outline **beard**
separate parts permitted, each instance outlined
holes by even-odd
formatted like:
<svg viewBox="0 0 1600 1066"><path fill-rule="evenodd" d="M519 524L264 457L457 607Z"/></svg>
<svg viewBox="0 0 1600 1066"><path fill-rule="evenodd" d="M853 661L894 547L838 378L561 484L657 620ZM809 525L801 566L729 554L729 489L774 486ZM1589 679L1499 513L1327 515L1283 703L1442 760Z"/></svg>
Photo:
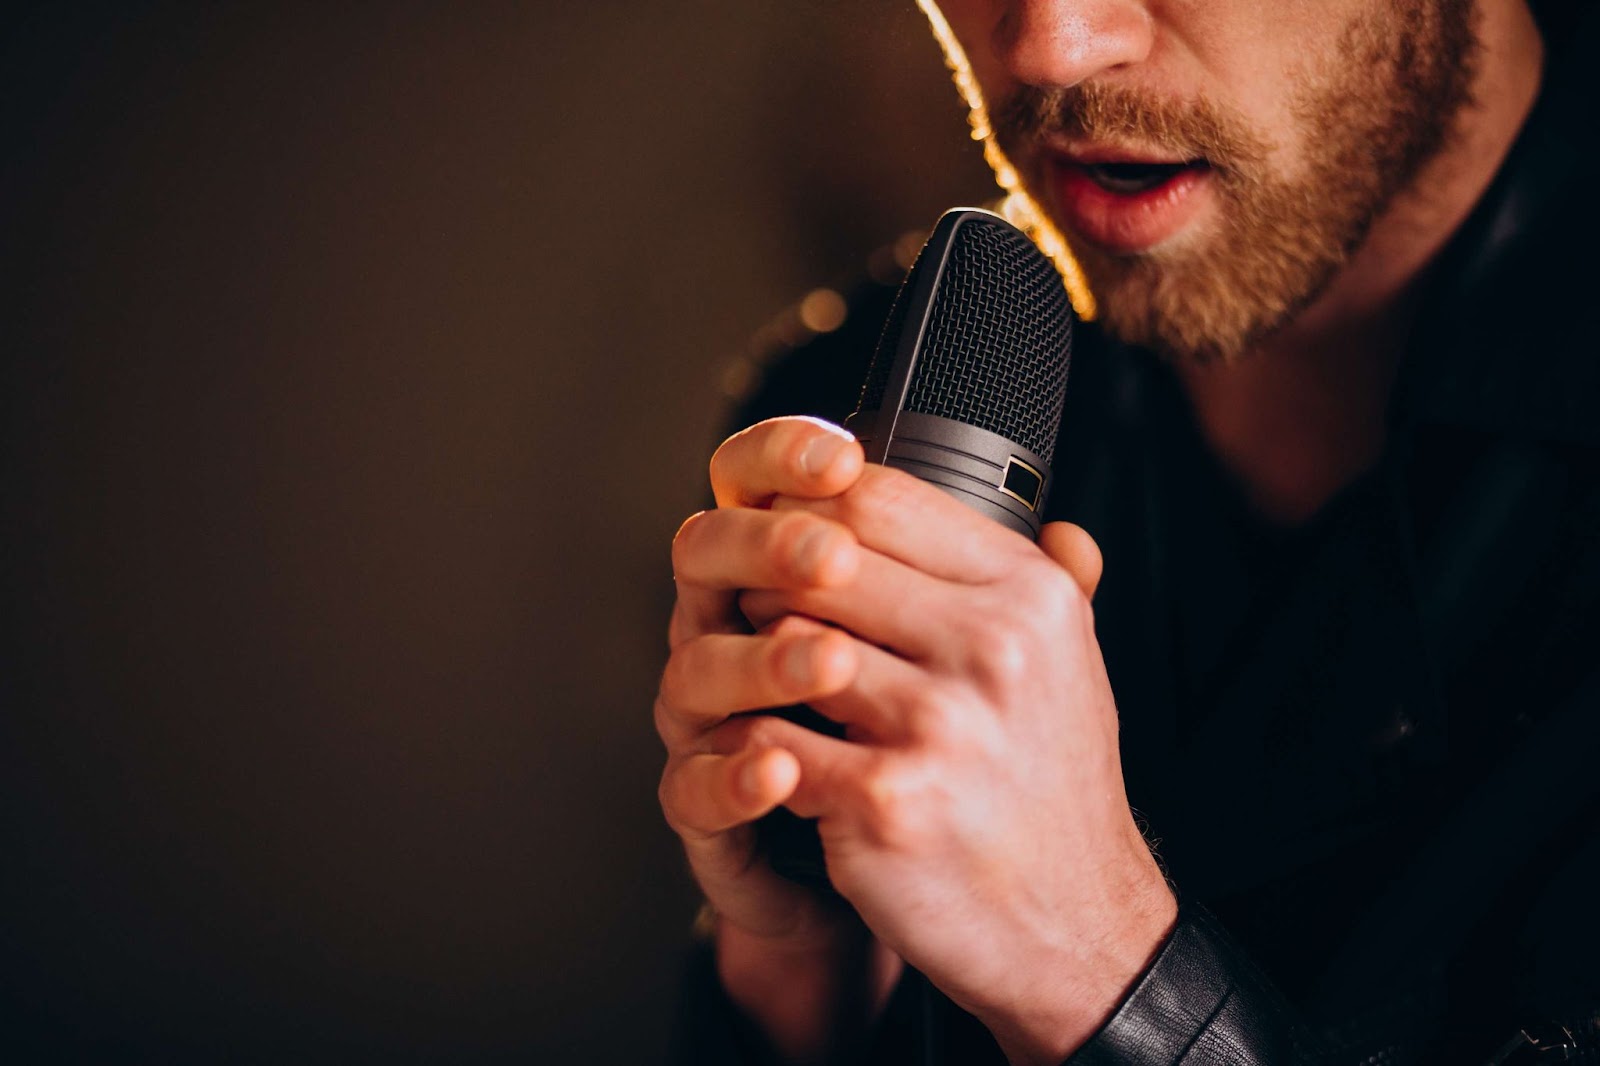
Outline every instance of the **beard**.
<svg viewBox="0 0 1600 1066"><path fill-rule="evenodd" d="M1114 255L1065 231L1111 335L1173 359L1230 360L1242 355L1317 299L1365 240L1375 221L1451 141L1458 115L1470 104L1478 50L1473 0L1401 0L1382 4L1347 25L1331 54L1297 75L1292 112L1304 159L1293 175L1280 174L1269 162L1273 144L1238 114L1203 98L1179 103L1119 87L1089 82L1053 91L1024 86L991 112L995 139L1010 159L1028 159L1027 146L1052 133L1082 140L1114 139L1162 148L1209 164L1219 209L1205 227L1140 254Z"/></svg>

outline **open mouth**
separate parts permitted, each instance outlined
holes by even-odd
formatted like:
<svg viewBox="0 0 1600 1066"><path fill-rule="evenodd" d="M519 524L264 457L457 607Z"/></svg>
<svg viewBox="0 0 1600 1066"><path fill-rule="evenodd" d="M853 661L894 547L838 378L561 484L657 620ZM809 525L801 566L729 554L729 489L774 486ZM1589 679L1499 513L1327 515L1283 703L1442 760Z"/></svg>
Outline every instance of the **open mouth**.
<svg viewBox="0 0 1600 1066"><path fill-rule="evenodd" d="M1086 150L1078 157L1063 152L1048 158L1042 185L1049 209L1069 234L1117 255L1141 253L1185 230L1216 198L1211 164L1203 157L1177 161L1119 158L1107 150L1097 158Z"/></svg>
<svg viewBox="0 0 1600 1066"><path fill-rule="evenodd" d="M1137 195L1157 189L1184 174L1209 168L1203 159L1179 163L1111 162L1081 165L1085 174L1097 185L1109 192L1126 196Z"/></svg>

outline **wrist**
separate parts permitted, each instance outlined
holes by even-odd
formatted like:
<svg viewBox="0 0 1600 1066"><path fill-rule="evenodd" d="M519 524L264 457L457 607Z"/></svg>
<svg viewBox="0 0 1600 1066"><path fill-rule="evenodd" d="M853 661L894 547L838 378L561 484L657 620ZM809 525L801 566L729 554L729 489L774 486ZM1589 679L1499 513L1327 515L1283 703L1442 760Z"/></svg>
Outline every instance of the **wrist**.
<svg viewBox="0 0 1600 1066"><path fill-rule="evenodd" d="M1149 866L1154 875L1128 886L1104 919L1094 924L1100 934L1090 943L1051 952L1029 967L1027 993L979 1014L1014 1066L1058 1066L1104 1026L1158 955L1177 924L1179 905L1152 859Z"/></svg>
<svg viewBox="0 0 1600 1066"><path fill-rule="evenodd" d="M730 1000L761 1029L776 1051L793 1063L821 1062L861 1038L883 1010L903 969L903 962L856 920L823 934L815 933L802 938L763 938L724 919L714 919L716 972Z"/></svg>

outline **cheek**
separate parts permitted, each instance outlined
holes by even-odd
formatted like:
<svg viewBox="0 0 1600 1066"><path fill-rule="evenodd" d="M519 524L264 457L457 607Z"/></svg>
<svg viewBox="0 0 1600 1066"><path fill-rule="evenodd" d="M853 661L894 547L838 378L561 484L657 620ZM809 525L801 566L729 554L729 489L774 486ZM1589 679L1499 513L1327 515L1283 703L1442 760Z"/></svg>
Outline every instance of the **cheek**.
<svg viewBox="0 0 1600 1066"><path fill-rule="evenodd" d="M1292 100L1308 80L1324 80L1352 23L1365 18L1374 7L1386 10L1393 0L1168 0L1152 5L1162 23L1170 65L1186 68L1221 103L1235 110L1261 130L1276 130L1292 117Z"/></svg>

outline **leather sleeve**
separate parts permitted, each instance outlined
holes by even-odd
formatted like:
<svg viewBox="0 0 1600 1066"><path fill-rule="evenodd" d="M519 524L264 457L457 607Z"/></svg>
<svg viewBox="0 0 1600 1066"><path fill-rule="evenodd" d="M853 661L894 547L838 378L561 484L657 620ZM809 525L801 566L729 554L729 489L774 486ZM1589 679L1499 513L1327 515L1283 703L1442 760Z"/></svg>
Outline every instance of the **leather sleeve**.
<svg viewBox="0 0 1600 1066"><path fill-rule="evenodd" d="M1318 1061L1306 1031L1274 989L1208 913L1199 907L1184 905L1175 930L1154 961L1104 1027L1068 1060L1068 1066L1208 1066L1225 1063L1234 1066L1291 1066Z"/></svg>

